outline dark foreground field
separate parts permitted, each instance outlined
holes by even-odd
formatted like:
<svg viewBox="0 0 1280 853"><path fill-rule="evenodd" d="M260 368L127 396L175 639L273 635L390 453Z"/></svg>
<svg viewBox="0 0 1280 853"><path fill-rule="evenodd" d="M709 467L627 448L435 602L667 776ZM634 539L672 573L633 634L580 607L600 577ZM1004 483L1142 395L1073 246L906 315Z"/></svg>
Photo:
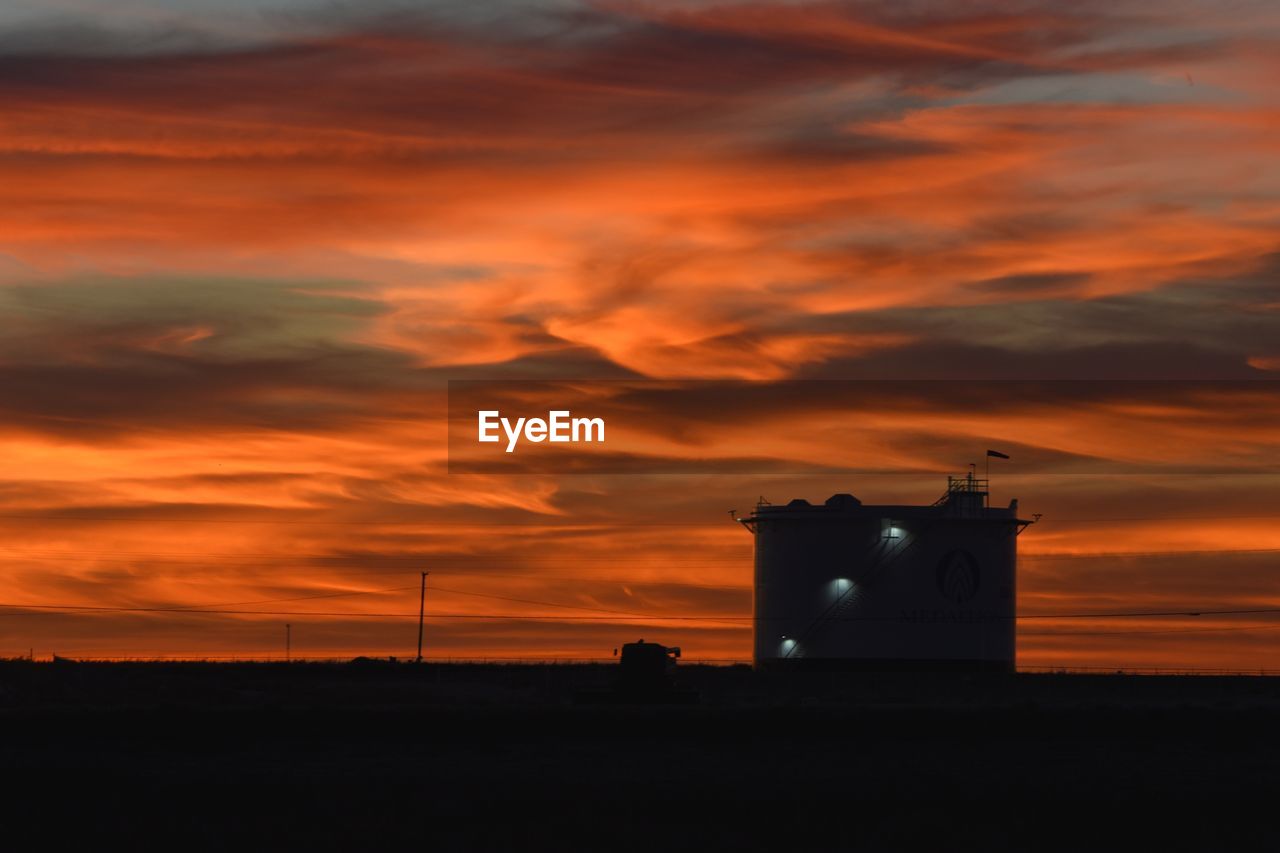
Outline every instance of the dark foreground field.
<svg viewBox="0 0 1280 853"><path fill-rule="evenodd" d="M616 850L1009 849L1019 850L1280 849L1280 679L1126 676L759 675L744 669L685 668L681 678L702 700L692 706L575 705L574 691L609 679L605 667L267 664L42 664L0 663L0 766L5 774L0 833L8 850L55 849L67 842L188 849L491 850L562 849Z"/></svg>

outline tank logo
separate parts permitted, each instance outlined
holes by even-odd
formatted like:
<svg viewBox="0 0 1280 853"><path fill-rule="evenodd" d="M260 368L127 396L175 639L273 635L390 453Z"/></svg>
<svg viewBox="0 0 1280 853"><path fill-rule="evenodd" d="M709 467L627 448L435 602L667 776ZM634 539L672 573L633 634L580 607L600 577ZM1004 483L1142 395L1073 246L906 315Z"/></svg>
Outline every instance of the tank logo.
<svg viewBox="0 0 1280 853"><path fill-rule="evenodd" d="M956 604L963 604L976 596L980 583L980 572L977 562L969 552L962 550L952 550L944 555L937 565L936 576L938 589L945 598Z"/></svg>

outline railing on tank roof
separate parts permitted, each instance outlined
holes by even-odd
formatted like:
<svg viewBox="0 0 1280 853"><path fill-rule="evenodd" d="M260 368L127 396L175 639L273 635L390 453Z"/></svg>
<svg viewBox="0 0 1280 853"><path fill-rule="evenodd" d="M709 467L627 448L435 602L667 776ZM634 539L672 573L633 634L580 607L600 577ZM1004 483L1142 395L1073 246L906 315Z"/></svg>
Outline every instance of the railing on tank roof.
<svg viewBox="0 0 1280 853"><path fill-rule="evenodd" d="M978 478L971 473L961 476L948 476L948 482L947 491L934 502L933 506L940 506L948 502L953 494L962 493L987 495L989 491L989 480L984 478Z"/></svg>
<svg viewBox="0 0 1280 853"><path fill-rule="evenodd" d="M948 476L948 493L960 492L977 493L986 493L988 490L989 480L976 478L971 474L960 476L961 477Z"/></svg>

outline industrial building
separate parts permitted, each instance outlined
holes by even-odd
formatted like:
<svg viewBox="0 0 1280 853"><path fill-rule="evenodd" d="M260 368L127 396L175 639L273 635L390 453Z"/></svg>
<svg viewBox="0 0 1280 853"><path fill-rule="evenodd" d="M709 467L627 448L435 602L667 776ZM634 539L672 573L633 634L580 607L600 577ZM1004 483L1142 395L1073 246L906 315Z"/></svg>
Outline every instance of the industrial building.
<svg viewBox="0 0 1280 853"><path fill-rule="evenodd" d="M761 501L748 518L737 519L755 535L754 600L754 660L756 667L1013 670L1015 666L1016 540L1030 522L1019 519L1016 498L1006 507L989 507L989 480L976 478L971 470L967 476L949 477L946 493L930 505L870 505L849 494L835 494L819 506L799 498L781 506Z"/></svg>

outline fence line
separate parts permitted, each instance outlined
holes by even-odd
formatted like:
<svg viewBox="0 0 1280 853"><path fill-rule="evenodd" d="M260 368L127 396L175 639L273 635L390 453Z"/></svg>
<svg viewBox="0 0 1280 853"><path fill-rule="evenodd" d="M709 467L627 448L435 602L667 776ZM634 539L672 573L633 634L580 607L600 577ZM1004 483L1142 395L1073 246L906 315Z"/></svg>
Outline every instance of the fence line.
<svg viewBox="0 0 1280 853"><path fill-rule="evenodd" d="M413 663L412 656L369 656L287 657L283 654L253 655L159 655L126 656L38 657L23 656L0 658L0 662L71 663L212 663L279 664L323 664L327 665L361 663ZM1070 665L1062 666L1017 666L1016 673L1030 675L1134 675L1195 676L1242 676L1265 677L1280 676L1280 669L1260 668L1202 668L1142 665L1132 666ZM560 666L616 664L617 657L443 656L423 658L425 664L464 665L505 665ZM731 666L752 664L749 658L706 658L681 658L681 665Z"/></svg>

